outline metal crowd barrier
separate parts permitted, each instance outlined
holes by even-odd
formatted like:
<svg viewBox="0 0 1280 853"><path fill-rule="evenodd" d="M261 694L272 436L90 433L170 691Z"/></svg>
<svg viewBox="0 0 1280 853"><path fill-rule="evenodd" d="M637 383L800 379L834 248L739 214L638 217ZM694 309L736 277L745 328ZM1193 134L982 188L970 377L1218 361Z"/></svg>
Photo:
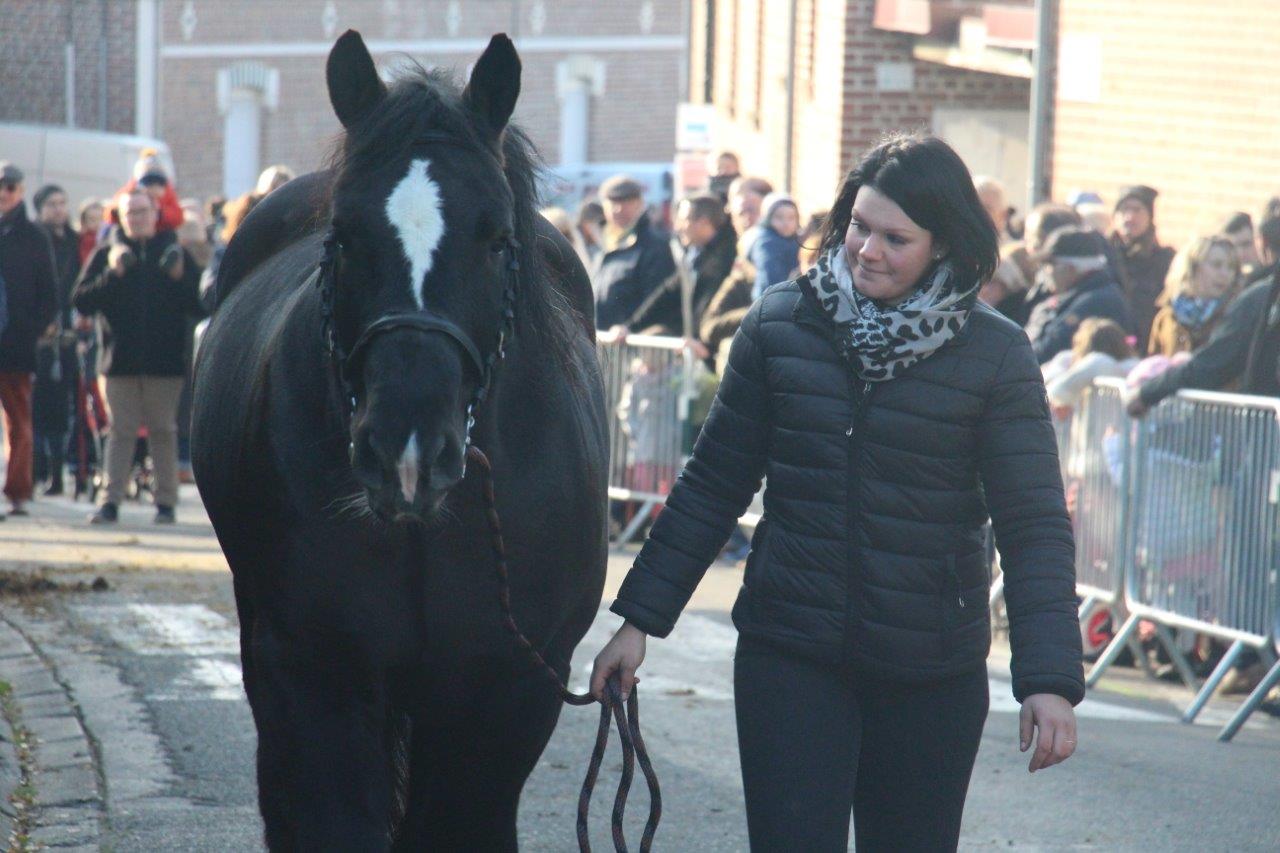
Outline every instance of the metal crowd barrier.
<svg viewBox="0 0 1280 853"><path fill-rule="evenodd" d="M1082 623L1102 606L1124 613L1126 618L1089 673L1086 684L1092 688L1127 645L1144 667L1149 666L1136 637L1140 619L1149 621L1184 681L1194 688L1199 683L1170 629L1180 629L1221 639L1231 645L1182 717L1191 723L1246 648L1257 649L1265 659L1280 653L1280 584L1276 581L1280 548L1280 400L1186 390L1138 420L1124 412L1121 379L1099 379L1066 421L1055 423L1061 468L1076 540L1076 577ZM679 338L629 336L621 343L602 333L598 345L611 417L609 496L634 508L618 538L628 542L664 501L691 450L696 428L689 417L701 367ZM1280 679L1279 662L1220 735L1228 740ZM994 576L990 602L994 608L1003 594L997 556L992 548ZM759 493L741 523L754 527L764 511Z"/></svg>
<svg viewBox="0 0 1280 853"><path fill-rule="evenodd" d="M604 378L607 410L610 416L609 498L630 504L634 511L619 535L618 542L628 542L662 504L686 460L692 439L689 424L690 403L695 395L694 378L695 360L679 338L630 335L621 343L607 333L599 333L596 346Z"/></svg>
<svg viewBox="0 0 1280 853"><path fill-rule="evenodd" d="M1196 686L1196 678L1168 632L1172 627L1205 634L1231 644L1182 717L1191 723L1247 647L1267 656L1276 638L1280 596L1277 587L1277 505L1280 501L1280 401L1250 396L1184 391L1123 431L1132 435L1121 474L1129 479L1127 521L1129 540L1122 549L1126 620L1089 673L1087 683L1091 688L1134 636L1141 619L1155 623L1159 637L1188 684Z"/></svg>

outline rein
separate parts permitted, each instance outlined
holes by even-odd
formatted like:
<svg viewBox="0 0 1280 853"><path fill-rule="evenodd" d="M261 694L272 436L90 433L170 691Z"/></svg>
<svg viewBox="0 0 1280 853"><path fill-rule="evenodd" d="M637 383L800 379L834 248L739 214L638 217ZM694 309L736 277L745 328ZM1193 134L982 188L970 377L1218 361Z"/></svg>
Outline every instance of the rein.
<svg viewBox="0 0 1280 853"><path fill-rule="evenodd" d="M624 853L628 850L623 832L623 819L627 800L634 774L634 763L638 759L650 793L650 809L639 847L640 853L649 853L661 816L661 795L658 781L641 734L638 710L638 688L634 687L626 702L622 701L619 681L616 673L606 682L606 698L601 704L601 713L597 736L579 798L576 827L580 853L590 853L588 822L590 802L609 738L611 713L616 724L623 753L623 765L612 814L612 834L615 851ZM519 629L512 614L506 555L500 519L497 512L491 464L480 448L470 446L467 455L482 473L484 503L491 534L504 625L515 641L551 683L564 702L574 706L585 706L597 701L591 693L576 694L568 690L554 670Z"/></svg>
<svg viewBox="0 0 1280 853"><path fill-rule="evenodd" d="M476 411L488 395L498 363L504 358L506 342L514 332L520 245L514 237L506 238L507 276L503 294L502 319L495 343L484 355L469 334L448 318L427 310L389 313L366 326L348 352L338 339L333 321L336 298L336 266L341 248L337 234L331 227L323 239L323 256L312 278L320 294L323 344L341 394L341 410L344 428L349 437L351 420L358 404L356 379L365 351L379 335L398 329L410 329L426 334L444 334L458 344L480 381L466 408L466 459L478 465L482 472L485 509L492 539L504 626L567 705L584 706L597 701L590 693L578 694L569 691L549 664L516 625L512 613L505 546L495 498L491 465L486 455L471 443ZM640 843L640 853L649 853L661 816L661 796L658 782L640 732L637 691L635 687L624 704L617 675L608 680L597 736L579 799L576 829L581 853L590 853L588 821L590 802L610 734L610 716L615 719L623 752L623 766L612 814L612 831L615 851L627 853L623 829L623 816L634 773L634 762L638 759L650 793L650 811ZM422 141L472 146L451 137L432 135Z"/></svg>

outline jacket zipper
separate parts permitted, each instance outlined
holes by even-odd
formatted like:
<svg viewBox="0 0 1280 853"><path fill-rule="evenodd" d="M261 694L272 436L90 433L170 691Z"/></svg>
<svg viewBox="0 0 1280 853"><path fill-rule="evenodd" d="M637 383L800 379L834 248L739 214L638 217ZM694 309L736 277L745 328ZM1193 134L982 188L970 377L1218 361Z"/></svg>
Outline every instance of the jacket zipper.
<svg viewBox="0 0 1280 853"><path fill-rule="evenodd" d="M860 581L858 567L856 538L860 484L860 471L858 458L862 436L859 429L865 418L868 402L872 389L872 383L854 378L851 382L851 413L850 422L845 434L847 438L847 560L845 645L851 655L855 644L855 635L857 604L856 590Z"/></svg>
<svg viewBox="0 0 1280 853"><path fill-rule="evenodd" d="M967 608L967 604L964 597L963 587L956 568L954 556L948 556L946 563L952 580L955 586L958 604L961 609Z"/></svg>

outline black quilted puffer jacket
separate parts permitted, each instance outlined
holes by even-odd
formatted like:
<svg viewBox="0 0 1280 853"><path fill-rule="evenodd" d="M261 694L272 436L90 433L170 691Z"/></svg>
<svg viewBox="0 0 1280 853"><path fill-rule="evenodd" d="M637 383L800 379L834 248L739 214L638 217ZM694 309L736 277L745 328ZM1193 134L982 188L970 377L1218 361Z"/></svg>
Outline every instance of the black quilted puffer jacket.
<svg viewBox="0 0 1280 853"><path fill-rule="evenodd" d="M1057 693L1074 704L1083 699L1084 685L1074 586L1074 545L1043 381L1028 339L1020 327L979 303L958 336L889 382L863 383L837 353L834 326L799 282L771 288L750 311L735 339L720 389L693 453L611 608L647 634L665 637L766 475L765 517L756 530L733 617L739 631L797 652L905 681L926 681L982 667L989 649L988 571L981 530L990 513L1005 573L1005 594L1011 625L1013 691L1019 701L1035 693Z"/></svg>

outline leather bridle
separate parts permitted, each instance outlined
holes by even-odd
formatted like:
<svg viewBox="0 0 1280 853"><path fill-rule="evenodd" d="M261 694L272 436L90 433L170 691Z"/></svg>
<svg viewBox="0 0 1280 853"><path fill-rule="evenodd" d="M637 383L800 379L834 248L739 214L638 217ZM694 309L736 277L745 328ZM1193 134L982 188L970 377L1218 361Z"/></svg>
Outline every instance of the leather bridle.
<svg viewBox="0 0 1280 853"><path fill-rule="evenodd" d="M507 258L502 308L502 320L494 344L483 352L470 335L450 319L428 309L388 313L378 318L363 329L349 350L344 349L336 333L334 319L336 296L336 267L341 247L337 232L331 226L323 241L323 255L313 278L321 298L322 333L325 347L341 390L344 426L349 430L351 418L357 406L357 378L367 350L380 335L399 329L409 329L425 334L443 334L457 344L479 379L479 383L466 408L466 447L470 446L476 411L488 396L497 365L505 355L505 345L514 330L519 267L519 242L512 236L505 237L504 248ZM457 145L477 150L486 150L469 142L443 134L431 134L420 141Z"/></svg>

